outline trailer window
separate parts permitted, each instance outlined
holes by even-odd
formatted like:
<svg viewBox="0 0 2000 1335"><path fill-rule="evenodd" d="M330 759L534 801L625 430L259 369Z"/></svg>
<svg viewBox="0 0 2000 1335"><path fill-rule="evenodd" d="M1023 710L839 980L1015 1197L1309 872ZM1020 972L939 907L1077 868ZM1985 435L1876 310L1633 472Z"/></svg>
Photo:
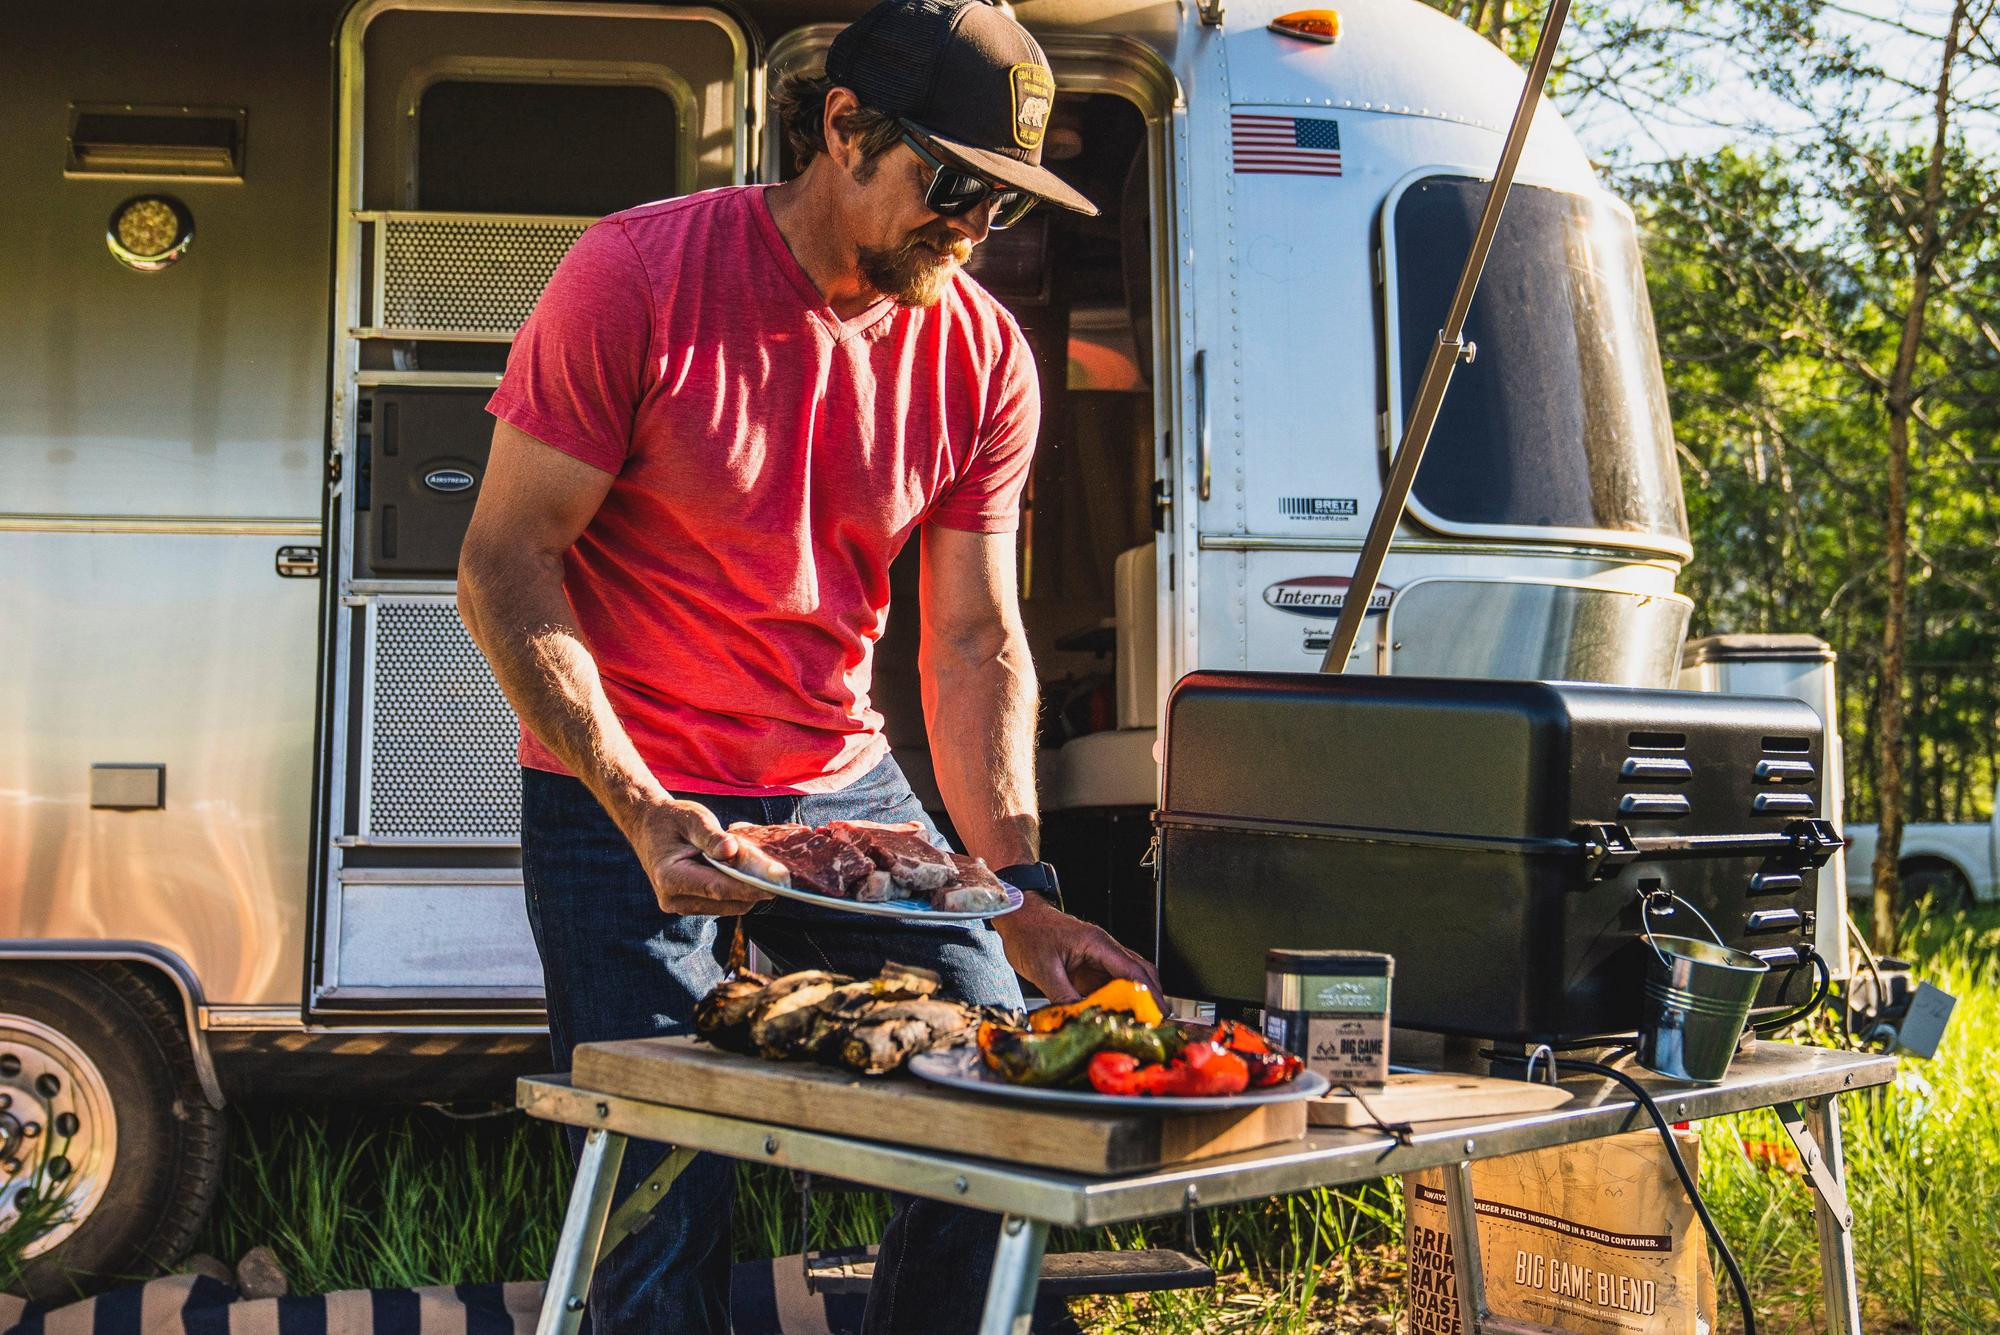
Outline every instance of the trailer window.
<svg viewBox="0 0 2000 1335"><path fill-rule="evenodd" d="M1453 378L1412 495L1418 518L1445 532L1546 530L1629 535L1684 550L1688 533L1658 352L1632 218L1613 200L1517 184L1510 195L1464 331L1478 352ZM1461 176L1431 176L1408 186L1392 206L1393 318L1401 428L1444 320L1488 190L1488 183Z"/></svg>
<svg viewBox="0 0 2000 1335"><path fill-rule="evenodd" d="M435 83L423 93L417 119L417 208L442 211L598 216L679 193L679 115L672 95L662 88L642 85L538 83L450 79Z"/></svg>

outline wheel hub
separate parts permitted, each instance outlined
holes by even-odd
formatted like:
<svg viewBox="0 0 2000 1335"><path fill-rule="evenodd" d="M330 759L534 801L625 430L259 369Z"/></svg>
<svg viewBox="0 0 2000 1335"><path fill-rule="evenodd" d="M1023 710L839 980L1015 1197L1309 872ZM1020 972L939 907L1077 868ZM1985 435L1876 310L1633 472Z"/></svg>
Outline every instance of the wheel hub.
<svg viewBox="0 0 2000 1335"><path fill-rule="evenodd" d="M102 1200L116 1161L117 1123L108 1088L96 1064L62 1033L28 1017L0 1012L0 1231L13 1226L25 1212L38 1212L50 1221L45 1231L26 1246L24 1255L32 1258L58 1245L79 1227Z"/></svg>

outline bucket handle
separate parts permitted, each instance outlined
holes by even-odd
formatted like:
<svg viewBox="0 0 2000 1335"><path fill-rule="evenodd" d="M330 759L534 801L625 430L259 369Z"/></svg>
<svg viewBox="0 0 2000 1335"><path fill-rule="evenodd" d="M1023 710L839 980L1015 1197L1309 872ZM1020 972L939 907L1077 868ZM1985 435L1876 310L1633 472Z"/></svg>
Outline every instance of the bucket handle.
<svg viewBox="0 0 2000 1335"><path fill-rule="evenodd" d="M1656 912L1672 912L1671 908L1662 905L1679 905L1688 909L1708 932L1718 947L1728 948L1719 933L1693 903L1660 886L1638 891L1642 904L1642 932L1649 946L1665 967L1671 969L1671 964L1655 942L1650 927L1650 916Z"/></svg>

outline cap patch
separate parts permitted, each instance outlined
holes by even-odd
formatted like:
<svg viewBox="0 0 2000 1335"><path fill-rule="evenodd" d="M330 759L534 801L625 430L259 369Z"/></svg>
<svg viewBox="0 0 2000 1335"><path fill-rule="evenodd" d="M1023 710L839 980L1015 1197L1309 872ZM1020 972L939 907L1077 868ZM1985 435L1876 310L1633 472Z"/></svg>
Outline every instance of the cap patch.
<svg viewBox="0 0 2000 1335"><path fill-rule="evenodd" d="M1013 133L1016 145L1030 152L1039 148L1045 135L1056 89L1053 77L1047 68L1035 63L1018 63L1010 68L1010 78L1013 106Z"/></svg>

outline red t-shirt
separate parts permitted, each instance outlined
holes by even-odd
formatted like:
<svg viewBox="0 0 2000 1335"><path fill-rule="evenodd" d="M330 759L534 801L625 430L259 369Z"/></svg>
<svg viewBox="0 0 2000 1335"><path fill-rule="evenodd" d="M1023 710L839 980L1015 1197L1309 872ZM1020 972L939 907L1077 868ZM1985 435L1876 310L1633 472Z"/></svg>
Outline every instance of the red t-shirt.
<svg viewBox="0 0 2000 1335"><path fill-rule="evenodd" d="M963 273L934 308L904 309L886 300L843 323L784 244L759 187L742 186L642 206L599 220L574 245L516 338L489 411L539 440L616 477L604 502L566 558L564 586L613 708L658 779L672 791L766 795L838 790L867 772L887 750L869 695L873 648L886 623L890 563L919 524L993 533L1014 531L1038 425L1039 391L1027 343L1009 313ZM564 766L524 728L519 754L523 765L563 773Z"/></svg>

